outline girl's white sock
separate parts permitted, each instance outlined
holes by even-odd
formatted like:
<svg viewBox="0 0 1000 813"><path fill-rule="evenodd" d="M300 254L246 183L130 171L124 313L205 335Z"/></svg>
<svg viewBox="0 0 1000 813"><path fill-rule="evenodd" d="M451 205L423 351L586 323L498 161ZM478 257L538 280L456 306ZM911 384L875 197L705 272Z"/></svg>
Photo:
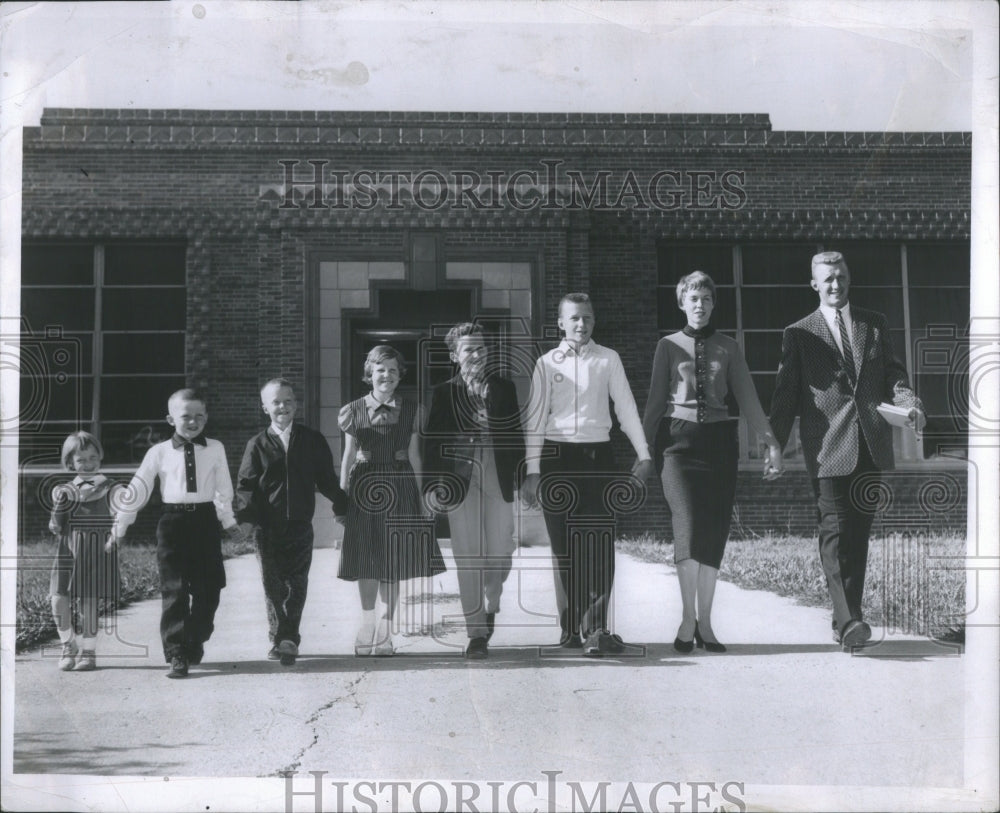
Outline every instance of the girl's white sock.
<svg viewBox="0 0 1000 813"><path fill-rule="evenodd" d="M86 652L96 652L96 645L97 637L82 637L82 650Z"/></svg>
<svg viewBox="0 0 1000 813"><path fill-rule="evenodd" d="M61 626L71 619L70 597L66 596L56 595L51 597L51 604L59 638L61 643L65 644L73 641L75 637L75 633L71 623L65 626Z"/></svg>

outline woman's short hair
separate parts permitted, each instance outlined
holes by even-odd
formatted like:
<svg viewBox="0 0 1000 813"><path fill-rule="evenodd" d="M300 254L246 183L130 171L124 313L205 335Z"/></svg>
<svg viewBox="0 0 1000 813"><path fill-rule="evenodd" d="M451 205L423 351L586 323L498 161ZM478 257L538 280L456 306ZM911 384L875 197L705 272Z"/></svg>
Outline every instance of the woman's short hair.
<svg viewBox="0 0 1000 813"><path fill-rule="evenodd" d="M681 278L676 287L678 307L682 307L685 294L690 290L704 289L710 291L714 303L716 296L715 284L708 274L700 270L696 270Z"/></svg>
<svg viewBox="0 0 1000 813"><path fill-rule="evenodd" d="M98 439L90 433L85 431L79 431L71 434L66 438L63 444L61 454L61 460L65 469L69 470L73 470L72 461L74 455L83 450L88 449L94 449L102 460L104 455L103 449Z"/></svg>
<svg viewBox="0 0 1000 813"><path fill-rule="evenodd" d="M451 328L445 337L446 344L450 352L455 353L460 340L469 336L476 336L481 339L485 340L482 328L480 326L470 322L467 322L458 324Z"/></svg>
<svg viewBox="0 0 1000 813"><path fill-rule="evenodd" d="M402 354L394 348L388 345L377 345L370 350L364 362L363 375L363 382L367 384L372 384L372 373L375 366L391 359L395 359L399 368L400 380L405 374L406 370Z"/></svg>

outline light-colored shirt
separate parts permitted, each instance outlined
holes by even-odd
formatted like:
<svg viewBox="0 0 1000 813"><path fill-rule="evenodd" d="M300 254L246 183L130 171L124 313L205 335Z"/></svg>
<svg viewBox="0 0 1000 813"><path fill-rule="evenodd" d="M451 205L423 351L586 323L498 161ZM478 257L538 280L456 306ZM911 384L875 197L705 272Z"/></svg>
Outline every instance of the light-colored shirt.
<svg viewBox="0 0 1000 813"><path fill-rule="evenodd" d="M537 360L533 375L526 424L526 458L528 475L540 473L541 450L545 440L572 443L596 443L609 441L612 422L609 407L609 397L622 429L632 444L640 460L649 460L650 456L637 408L619 354L590 340L577 351L564 339L558 347L544 354Z"/></svg>
<svg viewBox="0 0 1000 813"><path fill-rule="evenodd" d="M113 531L116 536L122 536L135 520L137 514L146 504L151 496L155 481L159 479L161 499L168 504L214 502L217 517L225 529L236 525L232 508L233 488L223 443L213 439L206 439L206 446L194 444L196 484L196 492L187 492L184 446L175 448L171 440L158 443L149 449L128 487L116 501L116 515Z"/></svg>
<svg viewBox="0 0 1000 813"><path fill-rule="evenodd" d="M286 453L288 452L290 442L290 438L292 427L291 422L286 429L282 430L279 427L272 423L269 430L279 439Z"/></svg>
<svg viewBox="0 0 1000 813"><path fill-rule="evenodd" d="M836 323L836 317L837 309L824 304L820 304L819 309L831 332L835 342L842 355L843 355L843 348L839 328ZM853 322L850 311L850 306L848 302L841 310L842 317L852 346L852 356L857 364L857 354L854 350Z"/></svg>
<svg viewBox="0 0 1000 813"><path fill-rule="evenodd" d="M728 393L733 393L743 415L754 430L766 440L774 440L771 427L761 405L746 361L736 340L716 332L703 339L703 369L700 375L702 386L699 398L699 383L697 339L681 331L661 338L655 349L650 389L643 420L646 438L653 444L661 417L677 418L697 423L712 423L731 419L725 400Z"/></svg>

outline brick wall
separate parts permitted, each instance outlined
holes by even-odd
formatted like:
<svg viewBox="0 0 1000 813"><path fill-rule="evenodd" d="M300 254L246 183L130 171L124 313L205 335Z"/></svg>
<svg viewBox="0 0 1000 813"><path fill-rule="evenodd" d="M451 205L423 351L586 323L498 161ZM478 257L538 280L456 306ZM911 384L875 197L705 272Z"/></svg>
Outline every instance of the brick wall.
<svg viewBox="0 0 1000 813"><path fill-rule="evenodd" d="M415 228L441 231L445 261L505 254L528 258L536 270L534 330L555 328L555 305L566 290L589 290L597 304L597 340L620 352L640 408L645 401L656 334L656 243L658 239L968 240L971 136L967 133L773 132L767 115L426 113L287 111L86 110L46 109L38 127L24 128L23 237L28 240L182 238L188 244L188 374L192 383L209 391L210 433L224 442L234 471L247 438L266 424L256 396L260 383L279 373L301 383L308 397L310 361L307 276L311 256L408 261L406 235ZM632 175L641 190L657 172L672 172L665 187L681 200L675 208L633 206L636 197L623 195L620 206L501 208L391 206L382 198L370 209L313 205L310 160L321 161L327 181L333 171L435 170L442 173L532 170L544 181L547 161L558 162L560 204L565 204L567 173L576 172L587 185L604 176L612 204ZM813 520L803 473L790 473L778 489L761 492L753 476L742 476L738 500L741 523L754 528L772 522L809 531ZM654 497L645 510L624 522L666 527L666 507ZM290 208L282 161L297 161ZM933 514L939 522L964 523L963 508ZM914 502L915 487L906 486L892 510ZM631 451L619 433L616 442L621 462L631 461ZM726 172L744 196L725 190L720 179Z"/></svg>

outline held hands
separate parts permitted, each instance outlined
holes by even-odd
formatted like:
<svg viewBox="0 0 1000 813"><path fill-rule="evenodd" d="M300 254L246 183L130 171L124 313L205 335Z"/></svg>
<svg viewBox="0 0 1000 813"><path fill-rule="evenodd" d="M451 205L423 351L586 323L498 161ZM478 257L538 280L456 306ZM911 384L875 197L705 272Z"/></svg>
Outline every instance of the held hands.
<svg viewBox="0 0 1000 813"><path fill-rule="evenodd" d="M108 535L104 548L105 552L109 553L115 550L121 538L115 535L113 529Z"/></svg>
<svg viewBox="0 0 1000 813"><path fill-rule="evenodd" d="M766 481L772 481L777 479L784 473L784 465L782 451L781 447L776 444L769 444L764 457L763 479Z"/></svg>
<svg viewBox="0 0 1000 813"><path fill-rule="evenodd" d="M232 542L247 544L253 540L253 526L247 523L235 524L224 529L225 536Z"/></svg>
<svg viewBox="0 0 1000 813"><path fill-rule="evenodd" d="M523 505L528 508L537 508L539 504L537 497L538 488L540 476L537 472L526 476L520 488L520 498Z"/></svg>
<svg viewBox="0 0 1000 813"><path fill-rule="evenodd" d="M648 459L642 460L637 459L631 470L631 475L642 481L653 479L656 473L652 460Z"/></svg>

